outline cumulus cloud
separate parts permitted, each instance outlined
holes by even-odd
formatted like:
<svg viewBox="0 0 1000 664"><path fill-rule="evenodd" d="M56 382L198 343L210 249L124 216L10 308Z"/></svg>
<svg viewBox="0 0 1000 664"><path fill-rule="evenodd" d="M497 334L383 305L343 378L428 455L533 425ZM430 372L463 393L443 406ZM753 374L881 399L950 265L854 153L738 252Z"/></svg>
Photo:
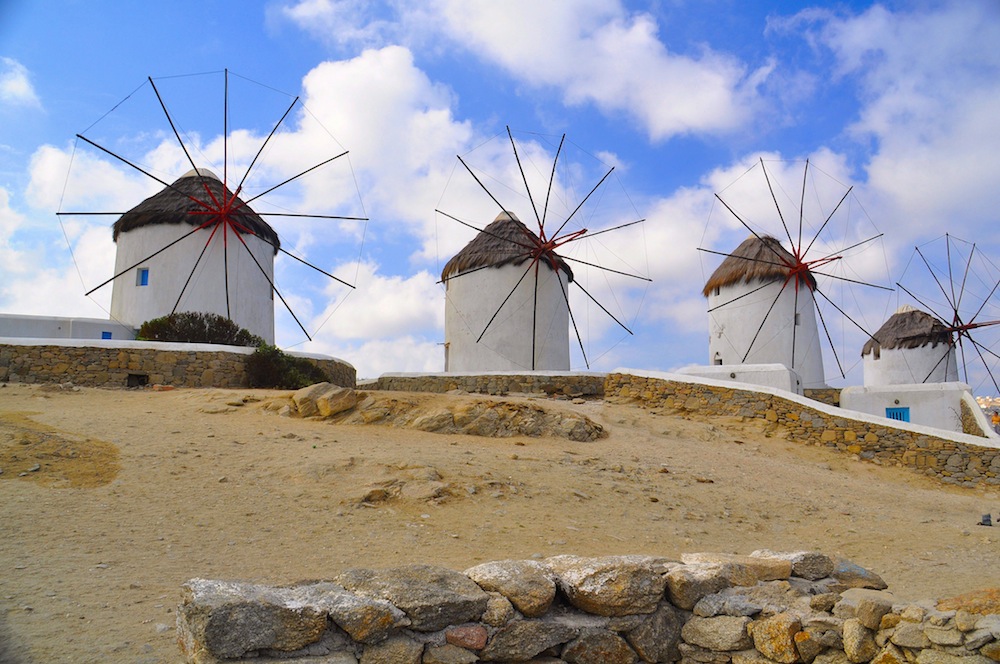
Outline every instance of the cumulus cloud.
<svg viewBox="0 0 1000 664"><path fill-rule="evenodd" d="M342 45L347 42L365 45L428 43L442 36L471 55L501 68L516 81L535 88L553 89L570 105L591 104L610 116L632 118L654 141L685 134L730 132L748 121L757 102L758 89L765 85L774 67L773 62L752 70L735 57L704 47L695 54L672 52L668 46L670 35L662 36L656 20L649 13L628 11L621 3L600 0L548 3L528 0L500 3L483 0L438 0L432 4L417 2L396 2L389 4L396 21L378 19L370 4L351 0L303 0L283 9L284 15L315 36Z"/></svg>
<svg viewBox="0 0 1000 664"><path fill-rule="evenodd" d="M813 11L793 18L794 27L807 30L814 43L831 51L836 59L836 70L841 77L856 77L860 84L862 108L850 131L859 141L871 141L875 148L866 166L870 186L895 214L896 231L907 235L910 243L956 220L969 225L977 236L997 237L995 211L1000 205L1000 192L994 184L1000 150L1000 117L994 112L1000 103L1000 54L994 46L1000 42L1000 7L994 3L946 3L896 11L877 5L854 17Z"/></svg>
<svg viewBox="0 0 1000 664"><path fill-rule="evenodd" d="M0 57L0 105L14 107L41 108L41 102L31 82L29 71L20 63L12 58Z"/></svg>

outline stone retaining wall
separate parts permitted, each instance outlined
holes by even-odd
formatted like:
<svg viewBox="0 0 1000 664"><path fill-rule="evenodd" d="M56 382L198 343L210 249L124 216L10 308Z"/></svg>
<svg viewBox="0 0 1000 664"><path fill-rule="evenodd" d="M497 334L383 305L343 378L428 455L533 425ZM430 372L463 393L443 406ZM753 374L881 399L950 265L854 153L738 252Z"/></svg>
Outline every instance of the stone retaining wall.
<svg viewBox="0 0 1000 664"><path fill-rule="evenodd" d="M678 661L685 664L990 664L1000 660L1000 624L995 592L940 602L898 603L879 576L854 564L813 552L781 553L758 551L749 556L690 554L677 561L649 556L578 557L567 555L545 559L484 563L461 573L433 566L415 565L380 570L350 569L330 580L282 588L196 578L188 582L177 615L178 641L186 661L201 664L230 661L317 664L459 664L477 662L516 662L602 664Z"/></svg>
<svg viewBox="0 0 1000 664"><path fill-rule="evenodd" d="M576 372L519 373L495 372L476 374L441 373L437 374L382 374L373 385L367 385L367 389L445 393L457 390L465 392L498 395L517 393L560 395L575 397L601 397L604 393L605 373Z"/></svg>
<svg viewBox="0 0 1000 664"><path fill-rule="evenodd" d="M0 381L31 383L73 383L78 385L102 387L133 387L156 384L180 387L247 387L245 360L254 350L249 348L200 344L171 344L123 341L106 342L37 344L0 343ZM306 357L329 375L331 383L353 388L356 379L354 367L340 360Z"/></svg>
<svg viewBox="0 0 1000 664"><path fill-rule="evenodd" d="M696 411L702 415L732 416L763 419L785 429L790 439L800 443L831 447L879 464L892 464L911 468L949 483L972 487L979 484L1000 485L1000 449L892 426L882 418L857 419L811 407L795 400L756 390L673 380L622 373L608 374L605 386L605 399L639 403L646 408L661 409L677 413ZM972 438L956 434L956 438Z"/></svg>

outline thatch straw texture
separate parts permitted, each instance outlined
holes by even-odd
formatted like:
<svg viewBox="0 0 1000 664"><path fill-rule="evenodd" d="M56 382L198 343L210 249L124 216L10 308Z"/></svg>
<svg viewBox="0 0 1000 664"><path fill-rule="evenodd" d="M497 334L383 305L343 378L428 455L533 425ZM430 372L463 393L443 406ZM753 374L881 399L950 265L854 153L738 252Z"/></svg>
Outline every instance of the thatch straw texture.
<svg viewBox="0 0 1000 664"><path fill-rule="evenodd" d="M940 343L953 344L953 338L948 326L934 316L909 306L904 306L891 316L863 347L862 356L874 353L874 358L879 359L881 349L894 349L898 348L911 349L929 345L933 348Z"/></svg>
<svg viewBox="0 0 1000 664"><path fill-rule="evenodd" d="M119 235L145 226L160 224L184 224L198 226L210 221L212 217L203 213L207 208L195 201L202 201L212 208L218 207L222 201L232 198L232 193L214 175L208 174L200 177L192 171L175 181L172 185L145 200L121 216L113 225L113 239L117 242ZM238 224L274 247L275 254L280 244L277 234L266 222L238 197L232 206L236 211L229 216ZM215 197L214 201L206 190L206 185Z"/></svg>
<svg viewBox="0 0 1000 664"><path fill-rule="evenodd" d="M447 262L442 271L442 281L477 268L490 267L501 267L509 264L519 265L531 259L531 250L538 242L538 236L525 226L513 213L501 212L493 221L460 251ZM573 279L573 274L568 264L556 254L558 268L565 272L570 283ZM541 265L552 268L546 260L540 260Z"/></svg>
<svg viewBox="0 0 1000 664"><path fill-rule="evenodd" d="M791 272L791 267L796 265L796 258L784 248L776 238L764 235L759 237L752 236L743 241L734 251L729 254L712 274L703 289L703 295L707 297L716 289L736 284L741 282L749 284L755 281L784 281ZM816 289L816 279L807 270L804 275L810 289Z"/></svg>

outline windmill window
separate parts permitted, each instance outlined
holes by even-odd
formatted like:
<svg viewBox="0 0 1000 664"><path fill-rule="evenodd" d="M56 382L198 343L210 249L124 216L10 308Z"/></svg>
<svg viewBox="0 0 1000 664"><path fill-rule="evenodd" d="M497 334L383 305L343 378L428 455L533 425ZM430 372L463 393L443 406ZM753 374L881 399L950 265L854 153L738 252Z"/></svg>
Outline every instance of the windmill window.
<svg viewBox="0 0 1000 664"><path fill-rule="evenodd" d="M714 290L714 294L715 296L719 296L720 295L721 287L716 286Z"/></svg>
<svg viewBox="0 0 1000 664"><path fill-rule="evenodd" d="M795 313L794 324L796 326L800 325L800 313L796 312L798 313Z"/></svg>
<svg viewBox="0 0 1000 664"><path fill-rule="evenodd" d="M910 422L910 411L909 407L895 407L891 408L886 408L886 417L893 420L906 422Z"/></svg>
<svg viewBox="0 0 1000 664"><path fill-rule="evenodd" d="M713 364L716 365L720 366L723 364L723 360L721 354L717 352L716 352L713 359Z"/></svg>
<svg viewBox="0 0 1000 664"><path fill-rule="evenodd" d="M102 331L101 334L101 339L104 340L108 340L112 339L112 332L108 331Z"/></svg>
<svg viewBox="0 0 1000 664"><path fill-rule="evenodd" d="M149 268L138 268L136 275L136 286L147 286L149 282Z"/></svg>

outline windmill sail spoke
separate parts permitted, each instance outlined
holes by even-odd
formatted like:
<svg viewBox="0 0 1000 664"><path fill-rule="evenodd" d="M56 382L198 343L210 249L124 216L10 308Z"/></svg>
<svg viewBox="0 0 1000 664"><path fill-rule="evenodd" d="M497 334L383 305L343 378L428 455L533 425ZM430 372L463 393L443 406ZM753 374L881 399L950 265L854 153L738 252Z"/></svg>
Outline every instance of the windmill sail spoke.
<svg viewBox="0 0 1000 664"><path fill-rule="evenodd" d="M1000 357L995 353L993 351L977 342L970 336L969 339L979 356L982 363L994 386L996 393L1000 394L1000 386L990 367L989 363L983 355L981 349L986 351L990 354L999 359Z"/></svg>
<svg viewBox="0 0 1000 664"><path fill-rule="evenodd" d="M828 342L835 359L841 378L846 378L844 370L831 335L821 309L816 303L815 309Z"/></svg>
<svg viewBox="0 0 1000 664"><path fill-rule="evenodd" d="M965 292L965 288L975 251L976 245L974 242L969 254L969 257L964 270L962 282L959 289L959 295L956 301L956 308L960 308L961 304L961 299Z"/></svg>
<svg viewBox="0 0 1000 664"><path fill-rule="evenodd" d="M210 233L191 269L172 309L171 314L176 312L192 278L207 250L219 226L215 226ZM228 316L228 280L227 282L227 318Z"/></svg>
<svg viewBox="0 0 1000 664"><path fill-rule="evenodd" d="M171 190L178 191L173 185L164 181L136 164L89 139L77 133L77 138L81 139L99 150L118 160L166 187ZM179 192L186 198L197 203L207 210L212 209L209 205L185 193Z"/></svg>
<svg viewBox="0 0 1000 664"><path fill-rule="evenodd" d="M923 261L938 287L953 311L953 315L957 317L958 311L954 298L950 298L949 294L941 282L937 275L924 255L918 247L916 251Z"/></svg>
<svg viewBox="0 0 1000 664"><path fill-rule="evenodd" d="M275 284L273 280L269 275L240 234L236 233L237 237L262 275L267 281L272 291L277 294L282 303L308 340L312 341L312 337L305 328Z"/></svg>
<svg viewBox="0 0 1000 664"><path fill-rule="evenodd" d="M573 281L587 297L592 301L613 320L623 329L631 335L633 335L633 332L596 299L592 294L576 281Z"/></svg>
<svg viewBox="0 0 1000 664"><path fill-rule="evenodd" d="M796 369L796 346L797 334L799 325L796 324L799 316L798 308L799 296L799 283L797 279L794 286L793 313L792 335L791 352L791 369Z"/></svg>
<svg viewBox="0 0 1000 664"><path fill-rule="evenodd" d="M836 309L843 316L869 338L877 342L878 340L852 317L817 287L813 292L820 295L827 302Z"/></svg>
<svg viewBox="0 0 1000 664"><path fill-rule="evenodd" d="M512 239L512 238L493 233L488 228L481 229L474 225L440 210L436 209L435 212L439 213L459 223L488 236L493 237L504 242L511 243L528 250L529 252L535 248L535 245L527 242L519 242Z"/></svg>
<svg viewBox="0 0 1000 664"><path fill-rule="evenodd" d="M279 217L302 218L311 218L335 220L358 221L370 221L368 217L345 216L337 215L307 214L280 212L266 212L256 211L256 214L261 217Z"/></svg>
<svg viewBox="0 0 1000 664"><path fill-rule="evenodd" d="M246 180L249 176L254 168L259 158L272 138L296 104L300 100L297 95L261 145L250 164L245 171L238 185L234 190L234 196L238 196L241 191Z"/></svg>
<svg viewBox="0 0 1000 664"><path fill-rule="evenodd" d="M759 241L769 246L771 250L779 260L781 260L781 256L770 244L765 242L764 238L759 234L745 221L740 217L716 192L715 196L738 221Z"/></svg>
<svg viewBox="0 0 1000 664"><path fill-rule="evenodd" d="M922 384L926 384L931 377L936 371L940 365L950 357L952 348L950 344L943 344L944 352L921 382ZM946 371L947 373L947 366Z"/></svg>
<svg viewBox="0 0 1000 664"><path fill-rule="evenodd" d="M497 205L501 211L505 210L504 206L500 203L492 193L482 182L475 173L462 158L460 155L456 155L459 160L476 182Z"/></svg>
<svg viewBox="0 0 1000 664"><path fill-rule="evenodd" d="M248 206L250 203L287 184L311 172L348 154L345 150L344 152L323 161L273 186L247 200L243 201L243 205L234 207L235 210Z"/></svg>
<svg viewBox="0 0 1000 664"><path fill-rule="evenodd" d="M562 255L561 258L567 261L581 264L608 272L638 279L649 282L653 281L650 278L617 270L579 259L573 257Z"/></svg>
<svg viewBox="0 0 1000 664"><path fill-rule="evenodd" d="M787 223L786 223L768 174L762 158L760 158L760 163L766 182L777 212L780 221L790 245L791 246L795 246L790 233Z"/></svg>
<svg viewBox="0 0 1000 664"><path fill-rule="evenodd" d="M839 254L843 254L853 249L864 245L880 238L884 236L883 232L878 234L867 239L825 255L816 260L818 262L827 260Z"/></svg>
<svg viewBox="0 0 1000 664"><path fill-rule="evenodd" d="M552 188L554 183L557 164L564 144L566 135L565 132L562 136L554 158L548 186L542 218L539 227L539 231L540 237L544 240L546 236L544 231ZM558 235L559 231L555 233Z"/></svg>
<svg viewBox="0 0 1000 664"><path fill-rule="evenodd" d="M479 343L501 311L505 305L514 294L537 261L533 260L528 266L520 278L501 303L475 342Z"/></svg>
<svg viewBox="0 0 1000 664"><path fill-rule="evenodd" d="M604 182L608 178L614 170L613 166L588 193L562 223L556 231L555 235L559 234L590 197Z"/></svg>
<svg viewBox="0 0 1000 664"><path fill-rule="evenodd" d="M761 321L740 363L745 363L751 352L757 340L768 320L774 308L778 302L787 286L787 282L778 292Z"/></svg>
<svg viewBox="0 0 1000 664"><path fill-rule="evenodd" d="M850 187L838 202L834 208L821 225L807 247L802 253L803 257L808 254L814 244L835 214L843 202L852 191L853 187Z"/></svg>
<svg viewBox="0 0 1000 664"><path fill-rule="evenodd" d="M708 313L711 313L719 309L758 292L770 286L772 282L766 282L756 288L746 293L740 295L732 299L708 309Z"/></svg>
<svg viewBox="0 0 1000 664"><path fill-rule="evenodd" d="M543 226L542 218L540 217L525 173L517 149L517 147L509 126L506 128L516 162L519 170L534 214L539 227Z"/></svg>
<svg viewBox="0 0 1000 664"><path fill-rule="evenodd" d="M532 310L532 342L531 369L535 371L537 358L537 340L538 300L539 276L539 262L536 261L534 267L533 301Z"/></svg>
<svg viewBox="0 0 1000 664"><path fill-rule="evenodd" d="M936 317L943 320L945 317L939 314L935 309L925 302L906 287L901 284L898 282L895 284L928 311Z"/></svg>
<svg viewBox="0 0 1000 664"><path fill-rule="evenodd" d="M844 282L856 284L887 291L892 291L892 288L887 287L876 284L848 278L842 276L814 270L810 270L813 275L817 275Z"/></svg>
<svg viewBox="0 0 1000 664"><path fill-rule="evenodd" d="M195 226L191 231L162 247L156 251L130 266L124 269L110 278L85 293L85 296L88 296L97 290L110 283L119 277L127 273L165 251L201 229Z"/></svg>
<svg viewBox="0 0 1000 664"><path fill-rule="evenodd" d="M587 235L588 238L592 238L596 236L601 234L618 230L641 223L645 222L647 219L640 219L625 223L595 232L589 232Z"/></svg>
<svg viewBox="0 0 1000 664"><path fill-rule="evenodd" d="M174 122L158 89L152 78L149 76L149 82L168 122L177 140L191 167L203 188L210 198L215 206L219 207L220 203L215 197L204 177L202 175L196 165Z"/></svg>
<svg viewBox="0 0 1000 664"><path fill-rule="evenodd" d="M800 252L802 243L803 221L804 215L804 202L809 164L809 160L806 158L803 176L803 180L801 192L799 211L798 242L793 246L794 251L797 255L801 256Z"/></svg>
<svg viewBox="0 0 1000 664"><path fill-rule="evenodd" d="M568 292L557 272L556 277L558 279L561 293L568 312L571 325L573 329L586 367L589 371L590 366L580 332L575 319L575 316L570 305Z"/></svg>

